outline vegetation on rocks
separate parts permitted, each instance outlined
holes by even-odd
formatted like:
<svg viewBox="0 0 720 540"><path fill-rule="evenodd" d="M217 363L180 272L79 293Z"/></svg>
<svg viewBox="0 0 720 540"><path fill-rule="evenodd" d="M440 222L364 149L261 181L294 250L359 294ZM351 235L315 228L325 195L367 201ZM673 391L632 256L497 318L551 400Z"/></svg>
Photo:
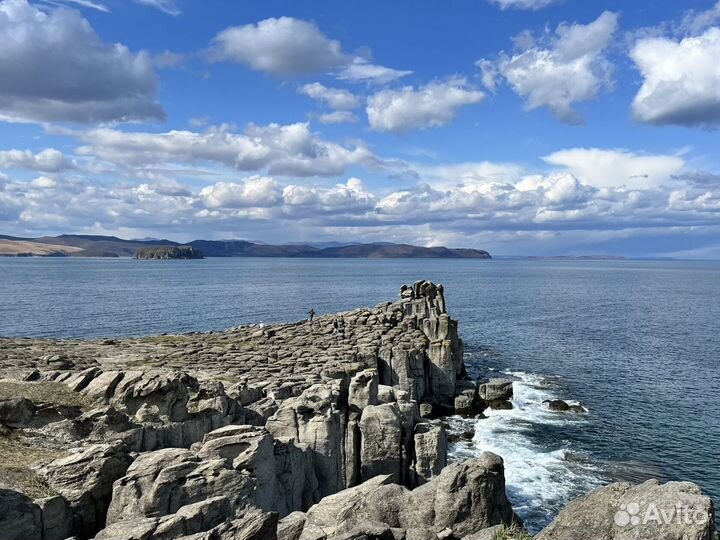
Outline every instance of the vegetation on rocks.
<svg viewBox="0 0 720 540"><path fill-rule="evenodd" d="M189 246L154 246L140 249L135 255L135 259L159 259L163 260L178 259L203 259L204 257L201 251Z"/></svg>

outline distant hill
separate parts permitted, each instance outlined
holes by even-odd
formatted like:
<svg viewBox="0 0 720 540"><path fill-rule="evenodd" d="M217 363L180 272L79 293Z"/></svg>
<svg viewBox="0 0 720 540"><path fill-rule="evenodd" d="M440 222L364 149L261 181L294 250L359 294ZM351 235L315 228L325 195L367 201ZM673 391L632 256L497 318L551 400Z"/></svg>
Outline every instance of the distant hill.
<svg viewBox="0 0 720 540"><path fill-rule="evenodd" d="M238 240L197 240L184 244L163 239L127 240L112 236L88 235L71 235L67 234L53 237L27 238L12 237L0 235L0 255L13 256L21 255L44 256L116 257L135 257L143 248L168 247L180 247L193 248L207 257L262 257L325 258L454 258L487 259L492 258L487 251L472 249L455 249L443 247L423 247L404 244L382 243L318 243L274 245Z"/></svg>

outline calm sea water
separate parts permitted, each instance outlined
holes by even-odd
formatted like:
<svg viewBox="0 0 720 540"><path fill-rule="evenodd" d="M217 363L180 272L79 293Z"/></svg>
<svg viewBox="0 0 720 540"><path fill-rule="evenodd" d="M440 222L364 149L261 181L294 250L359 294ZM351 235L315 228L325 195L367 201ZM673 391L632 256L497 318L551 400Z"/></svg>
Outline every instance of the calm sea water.
<svg viewBox="0 0 720 540"><path fill-rule="evenodd" d="M118 336L219 329L250 322L274 322L301 319L311 307L319 313L343 310L396 298L399 286L422 278L444 283L450 313L460 321L460 330L466 344L466 361L476 375L493 370L517 377L515 410L494 413L474 426L475 440L453 447L454 456L472 456L483 450L495 450L505 458L510 497L533 530L545 524L568 500L614 478L639 481L649 477L695 481L720 504L720 380L720 262L359 260L261 259L211 259L199 261L152 261L85 259L0 259L0 335L72 337ZM565 415L546 412L542 400L556 397L583 402L591 411L586 415Z"/></svg>

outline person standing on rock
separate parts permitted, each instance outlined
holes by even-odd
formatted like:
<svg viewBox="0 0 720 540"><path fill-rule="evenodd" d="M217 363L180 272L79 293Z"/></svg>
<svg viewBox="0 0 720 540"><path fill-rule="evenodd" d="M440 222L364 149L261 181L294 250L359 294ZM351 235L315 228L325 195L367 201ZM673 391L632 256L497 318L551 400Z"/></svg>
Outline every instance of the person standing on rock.
<svg viewBox="0 0 720 540"><path fill-rule="evenodd" d="M309 322L312 322L314 317L316 313L314 309L312 308L311 308L308 313L308 318Z"/></svg>

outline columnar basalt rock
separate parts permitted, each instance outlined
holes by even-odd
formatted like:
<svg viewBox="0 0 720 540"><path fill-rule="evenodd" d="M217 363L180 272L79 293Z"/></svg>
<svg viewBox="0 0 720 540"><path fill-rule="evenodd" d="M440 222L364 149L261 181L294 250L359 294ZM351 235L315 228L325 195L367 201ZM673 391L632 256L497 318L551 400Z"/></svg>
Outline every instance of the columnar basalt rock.
<svg viewBox="0 0 720 540"><path fill-rule="evenodd" d="M41 448L49 458L37 458L26 472L28 484L8 486L0 476L0 536L9 540L62 540L68 537L103 540L437 540L494 538L497 525L518 522L506 497L503 462L488 452L479 459L447 465L448 438L444 422L434 417L450 412L478 416L487 405L506 406L513 394L511 381L485 380L479 388L467 378L457 323L447 313L443 287L423 281L402 288L400 301L289 324L242 327L225 332L100 341L0 340L0 375L13 378L12 399L0 402L0 437L9 432L8 444L21 444L17 451ZM628 534L671 539L689 538L708 539L712 526L620 529L602 520L622 504L659 500L664 510L685 502L712 520L712 503L691 484L648 484L605 488L569 506L539 538L573 539L580 521L597 537L624 539Z"/></svg>

